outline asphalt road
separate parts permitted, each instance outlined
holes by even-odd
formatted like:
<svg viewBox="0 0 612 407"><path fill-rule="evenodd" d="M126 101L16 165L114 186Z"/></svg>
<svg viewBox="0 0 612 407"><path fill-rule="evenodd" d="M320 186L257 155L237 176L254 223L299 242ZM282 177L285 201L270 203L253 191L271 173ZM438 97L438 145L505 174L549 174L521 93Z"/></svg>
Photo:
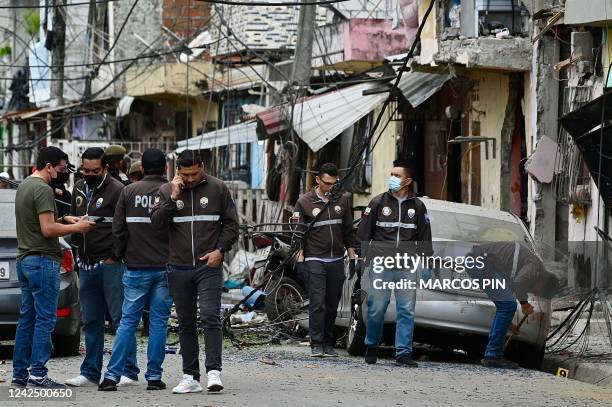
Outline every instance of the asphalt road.
<svg viewBox="0 0 612 407"><path fill-rule="evenodd" d="M421 362L418 369L396 368L390 358L380 360L376 365L366 366L360 358L351 357L342 352L338 359L312 359L307 356L309 348L297 345L276 345L239 350L230 346L225 348L222 378L226 388L221 394L205 394L174 395L169 391L147 391L143 376L138 386L120 389L116 392L98 392L95 388L76 389L76 401L46 402L45 405L120 407L131 406L267 406L449 406L612 406L612 390L554 376L540 372L521 369L514 371L490 370L456 356L428 354L430 361ZM53 358L49 364L50 376L59 381L76 376L82 357ZM181 377L181 355L167 355L164 376L169 388L175 385ZM8 359L0 368L0 380L10 381L12 365ZM141 343L139 351L139 359L142 367L146 358L145 346ZM0 405L37 405L33 403L7 402L5 398ZM6 394L6 387L1 387L2 393ZM105 367L108 360L105 354Z"/></svg>

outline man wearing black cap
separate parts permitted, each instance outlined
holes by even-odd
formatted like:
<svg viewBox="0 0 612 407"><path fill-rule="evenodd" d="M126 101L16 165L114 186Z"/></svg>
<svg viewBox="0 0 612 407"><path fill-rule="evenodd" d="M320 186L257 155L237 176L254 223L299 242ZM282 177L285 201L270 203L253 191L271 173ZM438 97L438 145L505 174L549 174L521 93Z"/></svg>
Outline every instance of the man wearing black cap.
<svg viewBox="0 0 612 407"><path fill-rule="evenodd" d="M395 160L388 182L389 191L375 197L363 212L358 231L358 237L362 244L366 243L372 249L379 241L381 246L392 246L396 248L414 246L414 254L429 256L433 253L431 242L432 238L428 214L424 203L418 199L412 190L412 176L407 160ZM414 270L391 268L380 273L369 267L370 286L368 290L366 336L365 340L366 350L365 362L369 364L376 363L378 346L381 338L385 314L389 303L392 290L376 284L374 280L381 280L386 283L394 283L404 281L416 281ZM401 366L418 367L417 363L411 358L414 321L414 312L416 296L416 289L407 288L400 289L394 288L396 304L396 364ZM411 245L404 242L416 242Z"/></svg>
<svg viewBox="0 0 612 407"><path fill-rule="evenodd" d="M135 348L135 333L142 315L145 304L150 303L150 314L147 370L145 377L148 383L147 390L162 390L167 387L162 380L162 366L165 356L165 348L168 320L172 303L168 290L165 266L168 260L168 228L158 230L152 228L150 214L160 186L167 182L164 176L166 169L166 161L164 153L157 149L147 149L142 156L143 179L124 188L119 198L115 212L113 224L113 234L119 242L120 251L118 255L125 261L127 268L123 278L124 290L123 312L105 377L99 387L101 391L116 391L126 363L130 349Z"/></svg>

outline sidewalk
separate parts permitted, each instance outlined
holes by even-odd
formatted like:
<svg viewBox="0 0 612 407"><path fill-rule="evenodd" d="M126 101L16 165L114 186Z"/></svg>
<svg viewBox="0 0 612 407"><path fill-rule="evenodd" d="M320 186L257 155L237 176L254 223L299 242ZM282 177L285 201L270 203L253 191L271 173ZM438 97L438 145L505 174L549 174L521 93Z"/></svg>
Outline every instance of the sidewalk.
<svg viewBox="0 0 612 407"><path fill-rule="evenodd" d="M551 353L545 355L541 370L551 374L612 389L612 350L609 340L605 320L594 314L589 327L588 338L583 337L567 349L557 353ZM566 342L567 346L576 339L585 326L586 319L578 322L571 335Z"/></svg>

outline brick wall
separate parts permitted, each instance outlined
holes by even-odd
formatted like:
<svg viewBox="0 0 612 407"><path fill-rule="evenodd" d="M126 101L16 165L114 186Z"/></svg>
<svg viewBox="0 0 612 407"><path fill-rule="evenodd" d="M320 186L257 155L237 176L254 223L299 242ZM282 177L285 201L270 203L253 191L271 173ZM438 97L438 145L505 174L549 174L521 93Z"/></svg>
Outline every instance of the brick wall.
<svg viewBox="0 0 612 407"><path fill-rule="evenodd" d="M200 32L207 22L210 16L211 10L211 5L210 3L193 0L163 0L163 24L179 35L187 39L190 39Z"/></svg>

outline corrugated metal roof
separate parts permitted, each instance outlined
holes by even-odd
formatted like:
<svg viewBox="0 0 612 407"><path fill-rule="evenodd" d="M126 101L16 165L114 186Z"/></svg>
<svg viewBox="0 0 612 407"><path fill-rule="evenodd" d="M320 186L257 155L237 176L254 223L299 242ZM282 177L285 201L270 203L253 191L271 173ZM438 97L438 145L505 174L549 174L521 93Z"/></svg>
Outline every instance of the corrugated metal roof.
<svg viewBox="0 0 612 407"><path fill-rule="evenodd" d="M388 93L382 93L363 96L364 91L380 86L380 83L367 83L352 86L339 90L306 99L296 104L293 110L293 128L297 135L315 152L319 150L345 130L382 103L388 97ZM258 114L258 132L263 135L272 135L289 128L288 123L291 116L291 106L283 105Z"/></svg>
<svg viewBox="0 0 612 407"><path fill-rule="evenodd" d="M256 130L256 121L245 122L210 132L185 140L179 141L176 151L178 153L186 149L198 150L199 149L206 149L233 144L248 143L258 141Z"/></svg>
<svg viewBox="0 0 612 407"><path fill-rule="evenodd" d="M410 72L403 75L398 85L402 93L411 105L415 108L427 100L431 96L439 91L442 87L451 77L451 75L445 75L421 72Z"/></svg>
<svg viewBox="0 0 612 407"><path fill-rule="evenodd" d="M369 82L347 87L339 90L308 98L295 105L293 113L293 127L298 136L315 152L321 148L378 106L390 95L386 92L368 95L363 95L364 91L380 87L382 82ZM399 84L399 88L413 107L417 107L435 93L450 79L451 75L445 75L417 72L410 72L403 75ZM258 135L265 137L289 129L288 124L291 117L291 109L289 105L285 104L257 114L258 124Z"/></svg>

